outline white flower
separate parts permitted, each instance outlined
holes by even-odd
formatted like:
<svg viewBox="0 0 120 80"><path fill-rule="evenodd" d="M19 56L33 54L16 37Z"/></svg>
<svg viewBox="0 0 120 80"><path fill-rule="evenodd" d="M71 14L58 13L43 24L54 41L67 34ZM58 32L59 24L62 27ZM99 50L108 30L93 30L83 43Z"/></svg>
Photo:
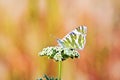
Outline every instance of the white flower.
<svg viewBox="0 0 120 80"><path fill-rule="evenodd" d="M45 55L50 56L53 54L53 47L48 47L47 52L48 53Z"/></svg>
<svg viewBox="0 0 120 80"><path fill-rule="evenodd" d="M41 52L39 52L38 55L43 56L47 53L44 51Z"/></svg>
<svg viewBox="0 0 120 80"><path fill-rule="evenodd" d="M65 48L64 50L64 54L65 54L69 56L71 56L73 53L73 51L68 48Z"/></svg>
<svg viewBox="0 0 120 80"><path fill-rule="evenodd" d="M77 52L79 51L74 51L73 53L75 57L79 58L80 56L81 55Z"/></svg>
<svg viewBox="0 0 120 80"><path fill-rule="evenodd" d="M37 53L41 56L48 56L48 58L54 59L56 61L61 61L65 60L69 58L73 58L71 59L76 58L80 57L79 56L79 53L74 49L69 48L65 48L57 46L53 47L50 47L44 48L41 52Z"/></svg>
<svg viewBox="0 0 120 80"><path fill-rule="evenodd" d="M54 57L55 60L58 61L62 61L62 57L63 58L61 54L62 53L56 53Z"/></svg>

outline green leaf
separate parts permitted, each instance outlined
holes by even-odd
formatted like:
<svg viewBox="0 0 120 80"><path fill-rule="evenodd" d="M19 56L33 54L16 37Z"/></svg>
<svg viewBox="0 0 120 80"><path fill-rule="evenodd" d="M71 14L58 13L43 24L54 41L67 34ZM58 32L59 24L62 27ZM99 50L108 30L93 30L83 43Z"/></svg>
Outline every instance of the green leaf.
<svg viewBox="0 0 120 80"><path fill-rule="evenodd" d="M38 80L44 80L41 78L37 78L39 79L35 79Z"/></svg>
<svg viewBox="0 0 120 80"><path fill-rule="evenodd" d="M46 75L44 75L44 78L46 78L46 80L49 80L49 77Z"/></svg>

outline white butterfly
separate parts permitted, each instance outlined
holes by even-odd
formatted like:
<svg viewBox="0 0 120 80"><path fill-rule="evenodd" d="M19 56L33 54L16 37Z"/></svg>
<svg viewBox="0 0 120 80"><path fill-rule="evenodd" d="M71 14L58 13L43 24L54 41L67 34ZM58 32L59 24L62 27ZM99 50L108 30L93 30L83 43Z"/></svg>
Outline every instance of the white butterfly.
<svg viewBox="0 0 120 80"><path fill-rule="evenodd" d="M57 41L59 45L59 46L67 48L78 49L82 50L84 47L86 42L86 38L87 28L86 26L79 26L79 27L75 29L66 35L66 36L61 39L57 39Z"/></svg>

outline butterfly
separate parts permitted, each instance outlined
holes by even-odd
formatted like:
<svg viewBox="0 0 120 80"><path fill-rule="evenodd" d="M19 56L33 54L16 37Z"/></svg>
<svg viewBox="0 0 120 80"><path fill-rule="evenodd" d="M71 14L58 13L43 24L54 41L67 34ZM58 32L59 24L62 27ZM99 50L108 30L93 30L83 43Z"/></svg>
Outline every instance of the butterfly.
<svg viewBox="0 0 120 80"><path fill-rule="evenodd" d="M77 28L73 30L64 37L61 39L57 39L58 45L64 48L67 48L78 49L82 50L84 48L86 41L87 27L85 26L81 26L77 27Z"/></svg>

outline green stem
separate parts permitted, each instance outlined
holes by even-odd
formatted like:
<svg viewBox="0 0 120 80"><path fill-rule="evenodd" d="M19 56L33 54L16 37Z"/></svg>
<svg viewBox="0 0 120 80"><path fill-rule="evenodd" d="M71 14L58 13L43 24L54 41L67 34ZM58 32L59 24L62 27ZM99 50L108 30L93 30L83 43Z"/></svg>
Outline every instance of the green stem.
<svg viewBox="0 0 120 80"><path fill-rule="evenodd" d="M58 80L61 80L61 75L62 65L62 61L59 61L58 66Z"/></svg>

